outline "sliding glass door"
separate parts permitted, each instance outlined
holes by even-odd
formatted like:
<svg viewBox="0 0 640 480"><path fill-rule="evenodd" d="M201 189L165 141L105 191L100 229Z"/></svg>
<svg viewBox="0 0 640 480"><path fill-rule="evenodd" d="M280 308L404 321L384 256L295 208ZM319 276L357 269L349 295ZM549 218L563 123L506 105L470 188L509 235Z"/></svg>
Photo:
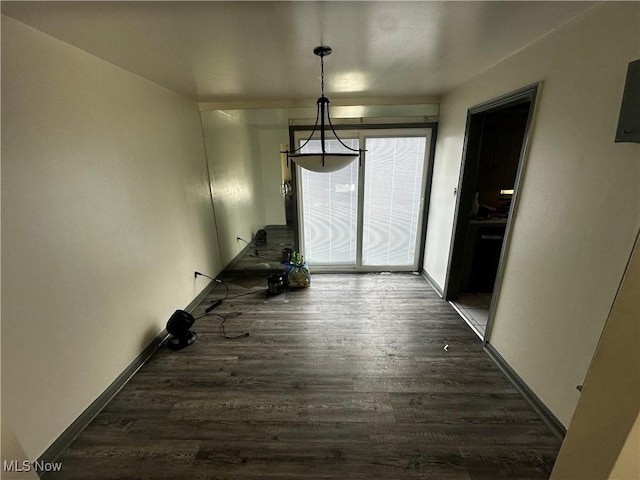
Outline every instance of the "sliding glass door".
<svg viewBox="0 0 640 480"><path fill-rule="evenodd" d="M310 265L316 270L357 270L372 271L387 270L406 271L417 270L420 252L427 161L431 129L408 129L404 130L366 130L359 132L340 133L341 137L352 149L362 145L366 152L361 166L357 160L345 168L334 173L316 173L297 167L301 249ZM319 140L313 140L304 147L307 152L319 151ZM329 143L329 151L340 151L340 144L334 140Z"/></svg>
<svg viewBox="0 0 640 480"><path fill-rule="evenodd" d="M307 261L314 266L355 267L357 255L358 193L359 163L355 160L347 167L333 173L317 173L298 167L297 177L302 188L299 189L299 203L302 207L301 226L303 252ZM338 153L347 151L336 139L326 142L327 152ZM321 151L320 140L311 140L300 152L309 153ZM358 149L359 139L347 139L340 137L349 147Z"/></svg>
<svg viewBox="0 0 640 480"><path fill-rule="evenodd" d="M419 247L418 243L423 199L423 177L425 162L426 136L394 137L366 137L366 165L364 173L364 194L362 228L362 265L370 267L393 267L415 269Z"/></svg>

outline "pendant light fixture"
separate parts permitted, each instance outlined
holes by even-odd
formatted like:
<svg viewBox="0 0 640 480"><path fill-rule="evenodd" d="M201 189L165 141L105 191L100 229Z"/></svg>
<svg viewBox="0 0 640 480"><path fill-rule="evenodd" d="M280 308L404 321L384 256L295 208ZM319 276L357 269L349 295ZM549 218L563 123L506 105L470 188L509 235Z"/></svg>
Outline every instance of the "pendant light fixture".
<svg viewBox="0 0 640 480"><path fill-rule="evenodd" d="M362 155L365 150L361 149L354 149L346 145L338 136L331 121L329 106L329 100L324 94L324 57L332 53L331 47L325 46L318 46L313 51L314 54L320 57L321 65L321 95L317 101L317 113L314 127L311 133L305 142L299 148L280 152L287 155L287 165L290 159L303 168L316 172L322 172L329 173L342 169L348 165L354 160ZM339 153L327 152L325 143L326 141L326 135L325 112L328 125L335 138L349 152ZM301 153L301 151L310 141L318 129L319 126L321 152L315 153Z"/></svg>

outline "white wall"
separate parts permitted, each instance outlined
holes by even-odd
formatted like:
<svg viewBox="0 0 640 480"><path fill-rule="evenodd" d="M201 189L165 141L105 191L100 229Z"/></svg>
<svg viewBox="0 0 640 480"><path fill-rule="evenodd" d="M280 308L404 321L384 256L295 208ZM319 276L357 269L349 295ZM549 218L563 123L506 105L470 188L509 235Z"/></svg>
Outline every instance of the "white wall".
<svg viewBox="0 0 640 480"><path fill-rule="evenodd" d="M640 224L639 180L640 176L640 144L614 144L614 138L627 66L630 61L640 58L640 6L637 2L619 3L606 2L498 64L445 96L442 102L427 237L425 269L440 286L444 286L455 204L453 189L457 186L461 160L467 108L538 81L544 82L539 94L528 156L521 185L520 198L506 260L503 288L499 293L494 325L489 340L526 383L564 424L568 426L579 396L575 386L582 383L621 278Z"/></svg>
<svg viewBox="0 0 640 480"><path fill-rule="evenodd" d="M456 114L460 106L454 107L454 111L444 113L441 104L436 145L428 216L423 265L423 269L439 287L442 292L444 288L451 240L453 231L456 196L454 193L457 188L461 164L461 151L464 138L464 131L458 132L459 124L450 116Z"/></svg>
<svg viewBox="0 0 640 480"><path fill-rule="evenodd" d="M280 148L281 144L288 144L288 127L281 127L279 128L260 128L258 132L259 136L259 142L262 167L264 200L265 210L265 223L268 225L286 225L286 221L284 197L281 192L282 176Z"/></svg>
<svg viewBox="0 0 640 480"><path fill-rule="evenodd" d="M638 453L640 450L640 411L633 425L607 479L608 480L619 480L623 479L634 480L639 477L640 467L640 457Z"/></svg>
<svg viewBox="0 0 640 480"><path fill-rule="evenodd" d="M228 265L247 244L236 240L238 236L249 242L257 230L265 226L265 207L258 132L256 128L247 124L220 111L203 111L202 120L217 227L219 234L219 243L223 266Z"/></svg>
<svg viewBox="0 0 640 480"><path fill-rule="evenodd" d="M36 459L109 385L163 328L172 312L187 305L206 285L206 280L194 280L194 270L217 273L220 268L199 113L195 103L7 17L2 17L2 413L11 424L29 459Z"/></svg>
<svg viewBox="0 0 640 480"><path fill-rule="evenodd" d="M598 479L633 480L640 478L640 430L638 426L640 411L640 351L638 344L640 337L640 303L638 296L640 289L640 249L636 246L588 372L576 410L554 466L551 480L582 480L588 478Z"/></svg>
<svg viewBox="0 0 640 480"><path fill-rule="evenodd" d="M2 415L0 424L1 440L1 453L0 457L2 472L1 478L4 480L38 480L38 476L34 470L25 471L26 469L24 463L29 461L20 442L17 438L12 427L6 419ZM9 464L17 461L18 471L9 472L4 470L5 461Z"/></svg>

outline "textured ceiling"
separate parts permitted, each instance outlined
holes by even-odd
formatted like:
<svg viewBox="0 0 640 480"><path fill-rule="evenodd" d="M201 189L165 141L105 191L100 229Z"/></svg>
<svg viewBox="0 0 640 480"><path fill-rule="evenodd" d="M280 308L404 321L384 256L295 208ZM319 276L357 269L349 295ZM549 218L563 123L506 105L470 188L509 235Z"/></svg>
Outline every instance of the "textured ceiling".
<svg viewBox="0 0 640 480"><path fill-rule="evenodd" d="M134 73L200 102L214 102L224 105L292 105L319 96L319 59L312 52L315 45L326 44L334 49L325 62L327 95L333 99L374 98L401 103L436 97L484 70L596 5L588 2L344 2L296 2L170 2L36 2L2 2L3 13Z"/></svg>

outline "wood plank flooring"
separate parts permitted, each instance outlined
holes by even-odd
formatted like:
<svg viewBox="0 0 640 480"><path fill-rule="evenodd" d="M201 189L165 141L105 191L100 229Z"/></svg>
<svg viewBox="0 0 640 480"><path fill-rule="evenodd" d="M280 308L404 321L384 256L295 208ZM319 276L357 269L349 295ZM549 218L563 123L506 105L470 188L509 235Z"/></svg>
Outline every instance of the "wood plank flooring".
<svg viewBox="0 0 640 480"><path fill-rule="evenodd" d="M229 336L249 331L251 336L231 341L220 336L220 317L200 318L193 327L200 339L184 351L174 352L162 347L59 458L63 465L62 473L46 475L45 479L142 479L247 480L324 479L385 480L414 479L455 480L548 479L560 443L482 350L480 341L453 309L436 295L421 277L410 274L347 274L343 275L313 275L311 288L270 296L258 292L225 301L214 313L242 312L225 323ZM264 275L248 273L227 279L231 296L263 290L266 286ZM218 286L194 313L197 317L213 300L224 295L224 288Z"/></svg>
<svg viewBox="0 0 640 480"><path fill-rule="evenodd" d="M231 270L234 273L253 271L264 273L278 273L282 270L283 249L288 248L293 248L294 238L294 233L291 228L283 226L267 226L263 229L267 232L266 244L247 248L242 255L233 262L232 266L227 268L227 271ZM242 241L238 240L241 245L244 245Z"/></svg>

